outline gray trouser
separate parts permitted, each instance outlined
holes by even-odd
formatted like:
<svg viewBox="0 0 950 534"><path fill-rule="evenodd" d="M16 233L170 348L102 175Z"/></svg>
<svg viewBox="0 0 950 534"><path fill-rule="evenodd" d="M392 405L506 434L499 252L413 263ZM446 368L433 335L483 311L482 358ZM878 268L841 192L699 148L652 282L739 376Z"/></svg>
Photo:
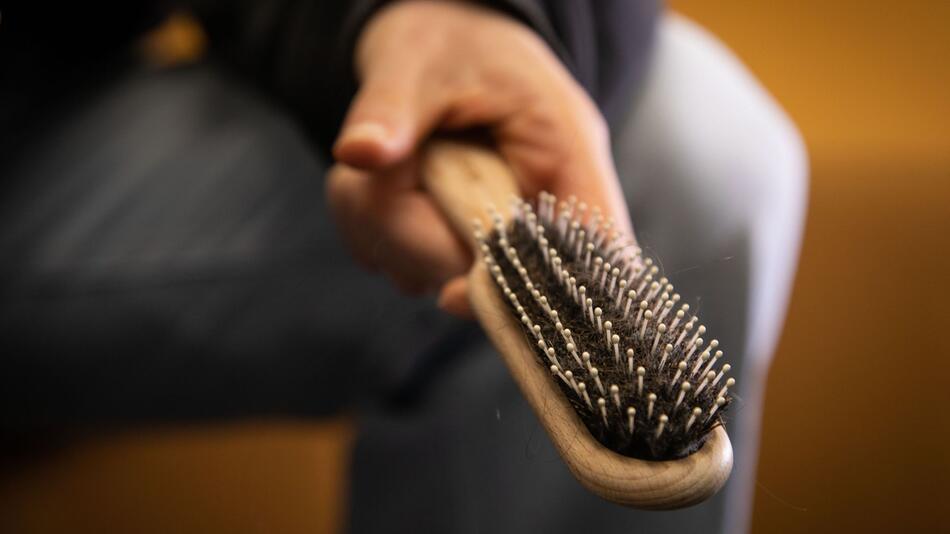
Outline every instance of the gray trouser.
<svg viewBox="0 0 950 534"><path fill-rule="evenodd" d="M132 76L101 91L91 102L66 116L3 171L0 219L0 337L5 371L0 374L0 397L4 428L95 423L137 424L152 420L214 420L251 415L314 415L355 408L362 415L353 468L350 528L355 532L670 532L743 530L747 517L764 376L783 312L800 231L805 173L801 144L779 110L731 58L686 21L664 21L652 73L632 106L627 126L616 133L617 158L636 229L646 249L656 254L681 293L695 302L736 368L742 400L727 425L736 447L736 471L725 493L687 511L660 513L633 512L600 501L575 484L477 327L441 315L428 300L399 297L384 281L359 271L346 256L327 216L321 177L327 163L314 157L296 128L279 113L208 66Z"/></svg>

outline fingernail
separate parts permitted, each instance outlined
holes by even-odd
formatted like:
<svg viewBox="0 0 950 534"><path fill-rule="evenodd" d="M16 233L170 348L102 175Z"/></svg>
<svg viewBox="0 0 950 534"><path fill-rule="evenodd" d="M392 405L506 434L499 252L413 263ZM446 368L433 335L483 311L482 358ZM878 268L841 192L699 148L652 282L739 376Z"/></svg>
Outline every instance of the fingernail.
<svg viewBox="0 0 950 534"><path fill-rule="evenodd" d="M352 142L372 143L385 144L389 136L387 129L383 125L373 122L362 122L349 127L345 131L342 137L342 141L347 143Z"/></svg>

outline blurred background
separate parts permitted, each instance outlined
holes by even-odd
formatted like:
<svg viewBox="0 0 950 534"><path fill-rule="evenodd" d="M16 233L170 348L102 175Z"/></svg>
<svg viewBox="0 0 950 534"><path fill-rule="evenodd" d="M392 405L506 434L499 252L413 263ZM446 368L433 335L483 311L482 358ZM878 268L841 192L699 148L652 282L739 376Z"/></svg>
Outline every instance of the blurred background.
<svg viewBox="0 0 950 534"><path fill-rule="evenodd" d="M810 204L803 251L785 331L769 378L752 528L753 533L943 531L945 521L942 506L950 500L950 417L946 410L950 388L941 380L950 375L950 350L939 336L950 328L950 314L944 305L950 295L950 108L950 2L816 1L761 2L673 0L672 8L698 21L730 46L784 106L804 134L811 160ZM145 431L92 436L58 444L26 460L0 463L0 531L47 532L339 532L345 518L348 453L355 420L344 417L331 420L242 422L216 426L163 427ZM142 44L156 63L174 62L202 53L201 33L188 18L176 16Z"/></svg>

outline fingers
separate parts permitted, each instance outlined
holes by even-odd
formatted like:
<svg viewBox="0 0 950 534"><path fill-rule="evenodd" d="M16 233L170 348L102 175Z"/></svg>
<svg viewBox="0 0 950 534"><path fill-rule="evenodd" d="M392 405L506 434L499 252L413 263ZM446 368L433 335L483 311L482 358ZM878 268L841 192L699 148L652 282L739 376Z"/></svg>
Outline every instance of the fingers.
<svg viewBox="0 0 950 534"><path fill-rule="evenodd" d="M333 149L334 156L338 161L357 168L372 170L385 168L401 161L411 155L418 142L429 133L438 117L440 103L420 81L422 77L413 66L400 70L388 68L374 70L363 82L349 110L342 129Z"/></svg>
<svg viewBox="0 0 950 534"><path fill-rule="evenodd" d="M413 130L414 123L410 106L414 99L413 88L404 82L387 85L381 82L364 84L356 96L333 149L334 156L339 161L354 167L366 169L374 169L389 165L408 155L412 148L416 134Z"/></svg>
<svg viewBox="0 0 950 534"><path fill-rule="evenodd" d="M413 294L435 290L449 280L466 272L471 262L470 252L455 234L429 196L419 189L393 186L410 181L404 175L418 171L413 165L400 165L386 173L373 174L341 165L333 166L327 177L328 196L334 216L348 246L355 257L366 266L383 272L405 291Z"/></svg>

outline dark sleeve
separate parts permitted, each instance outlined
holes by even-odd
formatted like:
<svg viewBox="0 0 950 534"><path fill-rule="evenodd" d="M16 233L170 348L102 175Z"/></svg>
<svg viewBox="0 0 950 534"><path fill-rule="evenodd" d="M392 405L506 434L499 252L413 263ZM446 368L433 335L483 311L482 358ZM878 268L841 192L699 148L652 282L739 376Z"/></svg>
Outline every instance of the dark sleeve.
<svg viewBox="0 0 950 534"><path fill-rule="evenodd" d="M247 77L266 93L288 107L320 146L327 147L333 140L357 86L352 66L352 55L359 32L365 23L388 0L356 0L345 2L317 2L306 0L243 0L232 2L193 0L193 8L207 29L215 55ZM658 0L482 0L483 4L510 14L538 32L598 104L609 121L613 122L622 114L642 73L660 7Z"/></svg>

